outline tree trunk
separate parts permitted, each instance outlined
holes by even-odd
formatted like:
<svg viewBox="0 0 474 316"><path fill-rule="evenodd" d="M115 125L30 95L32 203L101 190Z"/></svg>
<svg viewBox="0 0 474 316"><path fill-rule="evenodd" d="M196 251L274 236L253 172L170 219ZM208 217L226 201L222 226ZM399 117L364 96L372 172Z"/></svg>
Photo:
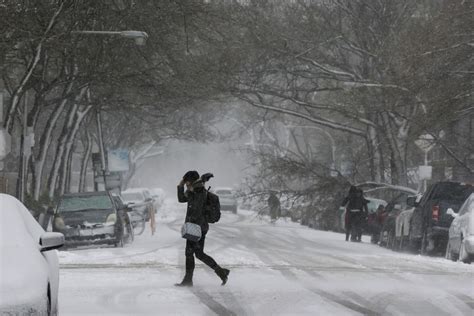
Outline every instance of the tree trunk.
<svg viewBox="0 0 474 316"><path fill-rule="evenodd" d="M48 34L56 23L57 18L60 14L64 6L65 2L61 2L60 6L58 8L51 18L46 29L43 34L43 36L40 41L36 46L34 56L28 65L25 73L20 82L19 86L15 90L12 95L10 104L6 112L5 122L4 126L10 134L12 132L14 119L20 100L25 88L33 74L33 73L41 58L41 55L43 51L43 44L46 39Z"/></svg>
<svg viewBox="0 0 474 316"><path fill-rule="evenodd" d="M383 122L385 129L386 137L390 151L391 162L390 164L391 168L392 184L395 184L407 186L408 184L408 180L406 164L406 140L400 139L398 136L398 128L396 132L395 131L394 124L391 120L387 112L381 114Z"/></svg>
<svg viewBox="0 0 474 316"><path fill-rule="evenodd" d="M66 193L70 193L71 191L71 186L73 175L72 162L73 164L73 156L75 149L75 141L69 153L67 161L66 177L65 182L66 182L64 192Z"/></svg>
<svg viewBox="0 0 474 316"><path fill-rule="evenodd" d="M46 161L47 154L49 150L52 140L52 134L60 117L63 112L66 105L68 101L67 96L71 93L74 83L74 79L77 74L77 68L75 68L71 79L67 85L63 92L64 99L57 105L53 112L49 117L44 131L41 137L39 145L39 151L38 156L35 163L35 170L36 178L34 182L34 188L33 192L35 200L38 200L40 195L43 177L44 166Z"/></svg>
<svg viewBox="0 0 474 316"><path fill-rule="evenodd" d="M64 152L62 156L61 169L61 175L59 178L59 193L62 194L65 192L66 178L68 174L68 160L70 157L72 150L74 144L76 139L77 133L84 119L92 107L90 104L83 111L76 111L74 124L67 137L65 145Z"/></svg>
<svg viewBox="0 0 474 316"><path fill-rule="evenodd" d="M58 142L54 159L53 166L51 170L50 175L48 179L48 194L51 199L54 196L60 173L62 164L64 163L64 154L69 154L65 150L72 132L74 132L75 126L74 124L76 115L79 108L78 104L82 99L88 87L84 86L76 97L74 103L69 111L60 136Z"/></svg>
<svg viewBox="0 0 474 316"><path fill-rule="evenodd" d="M87 183L86 179L87 173L87 168L90 158L92 150L93 144L90 133L86 128L86 142L85 146L82 146L85 148L85 152L83 155L81 163L80 177L79 182L79 192L85 192Z"/></svg>

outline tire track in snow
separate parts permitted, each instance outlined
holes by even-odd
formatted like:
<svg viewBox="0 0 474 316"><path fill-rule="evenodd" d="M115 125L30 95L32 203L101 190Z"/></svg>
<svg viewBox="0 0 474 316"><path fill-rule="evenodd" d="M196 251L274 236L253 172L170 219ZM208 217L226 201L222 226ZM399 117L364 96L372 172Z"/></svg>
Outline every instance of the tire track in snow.
<svg viewBox="0 0 474 316"><path fill-rule="evenodd" d="M363 305L368 302L365 298L362 302L359 301L355 303L343 298L341 298L329 292L319 289L315 289L304 285L305 289L319 296L353 311L366 315L377 316L382 314ZM253 230L248 230L246 234L253 242L255 253L262 261L268 265L273 261L271 257L268 253L270 251L265 248L266 243L262 242L260 238L256 238L255 234ZM270 255L290 264L287 268L278 270L286 279L294 283L294 282L299 280L298 276L290 269L294 268L298 269L298 266L294 266L288 259L288 257L283 255L277 251L273 251ZM301 281L296 283L301 286ZM274 243L273 246L281 246Z"/></svg>
<svg viewBox="0 0 474 316"><path fill-rule="evenodd" d="M241 315L245 316L248 313L244 310L243 306L235 296L229 288L229 285L224 286L221 286L221 289L219 291L219 295L223 298L225 305L226 306L230 309L234 310L238 316L242 316ZM212 278L220 281L220 280L214 272L214 271L210 269L206 266L205 269L206 274L210 276ZM234 275L235 275L235 271L231 270L231 272L229 278L229 283L231 282Z"/></svg>
<svg viewBox="0 0 474 316"><path fill-rule="evenodd" d="M225 316L233 316L240 315L229 309L225 306L221 304L217 301L210 295L200 287L191 287L190 290L199 300L211 310L218 315Z"/></svg>

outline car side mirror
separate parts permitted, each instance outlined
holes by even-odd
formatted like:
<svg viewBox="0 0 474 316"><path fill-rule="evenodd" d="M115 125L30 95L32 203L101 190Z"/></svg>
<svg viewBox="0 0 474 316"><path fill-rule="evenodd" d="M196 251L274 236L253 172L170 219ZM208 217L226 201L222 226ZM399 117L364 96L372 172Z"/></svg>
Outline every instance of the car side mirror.
<svg viewBox="0 0 474 316"><path fill-rule="evenodd" d="M52 250L57 249L63 246L65 242L65 238L63 234L61 233L51 232L47 232L42 235L41 236L39 242L40 248L41 246L40 251L43 252Z"/></svg>
<svg viewBox="0 0 474 316"><path fill-rule="evenodd" d="M415 207L419 205L418 204L416 200L417 200L417 197L415 196L409 196L406 201L407 206L411 207Z"/></svg>
<svg viewBox="0 0 474 316"><path fill-rule="evenodd" d="M456 214L452 208L448 208L447 212L445 213L449 215L450 215L454 218L456 218L458 216L457 212Z"/></svg>

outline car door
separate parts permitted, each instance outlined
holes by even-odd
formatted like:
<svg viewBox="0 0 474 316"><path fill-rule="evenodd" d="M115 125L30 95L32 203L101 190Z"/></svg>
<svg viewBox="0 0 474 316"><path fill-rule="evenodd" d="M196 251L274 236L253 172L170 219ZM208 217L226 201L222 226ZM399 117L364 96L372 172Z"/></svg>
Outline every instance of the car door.
<svg viewBox="0 0 474 316"><path fill-rule="evenodd" d="M449 230L449 241L451 249L457 254L460 248L461 238L462 217L461 213L463 210L461 209L460 211L454 219L451 224Z"/></svg>
<svg viewBox="0 0 474 316"><path fill-rule="evenodd" d="M458 214L459 214L457 218L454 219L459 221L459 235L456 234L456 236L459 236L459 247L462 240L461 235L465 238L471 235L470 228L470 221L472 221L471 217L472 217L471 207L474 202L474 194L471 194L471 195L465 202L462 206ZM455 248L458 249L460 248Z"/></svg>

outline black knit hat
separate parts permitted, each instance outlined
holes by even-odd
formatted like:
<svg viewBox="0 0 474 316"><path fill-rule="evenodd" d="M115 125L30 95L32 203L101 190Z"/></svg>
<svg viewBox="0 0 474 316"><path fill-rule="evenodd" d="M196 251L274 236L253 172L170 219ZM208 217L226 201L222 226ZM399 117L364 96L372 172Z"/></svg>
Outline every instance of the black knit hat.
<svg viewBox="0 0 474 316"><path fill-rule="evenodd" d="M194 171L189 171L183 176L183 180L186 182L194 182L200 178L200 176L198 172L193 170Z"/></svg>

